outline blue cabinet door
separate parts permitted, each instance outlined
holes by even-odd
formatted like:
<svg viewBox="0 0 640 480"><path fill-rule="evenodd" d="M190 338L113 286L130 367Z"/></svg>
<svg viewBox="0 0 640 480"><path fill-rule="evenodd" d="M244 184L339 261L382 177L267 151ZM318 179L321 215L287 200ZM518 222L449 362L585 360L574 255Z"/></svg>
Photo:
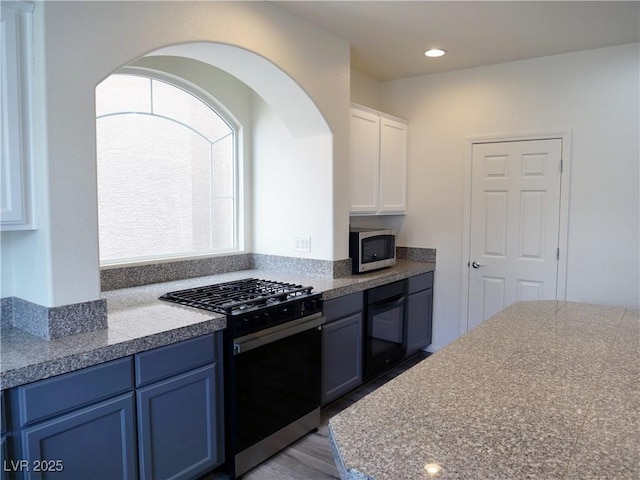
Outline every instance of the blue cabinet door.
<svg viewBox="0 0 640 480"><path fill-rule="evenodd" d="M324 405L346 393L362 384L362 313L360 312L323 325L322 405Z"/></svg>
<svg viewBox="0 0 640 480"><path fill-rule="evenodd" d="M212 469L222 462L224 453L223 448L222 404L217 381L220 374L216 363L152 384L137 391L140 475L141 479L181 479L194 478Z"/></svg>
<svg viewBox="0 0 640 480"><path fill-rule="evenodd" d="M407 308L406 312L407 332L407 356L412 354L423 348L431 343L432 323L433 289L429 288L407 296Z"/></svg>
<svg viewBox="0 0 640 480"><path fill-rule="evenodd" d="M4 392L0 390L0 469L0 480L4 480L8 477L7 473L8 469L7 464L9 462L8 447L7 439L5 435L6 427L6 418L5 420L6 412L6 408L4 398Z"/></svg>
<svg viewBox="0 0 640 480"><path fill-rule="evenodd" d="M3 480L7 479L9 472L11 468L11 465L8 453L8 446L6 437L3 434L0 438L0 462L1 467L0 474L0 479Z"/></svg>
<svg viewBox="0 0 640 480"><path fill-rule="evenodd" d="M23 449L22 455L27 467L20 472L28 479L90 479L94 480L137 479L136 440L133 393L128 393L24 429L21 433Z"/></svg>

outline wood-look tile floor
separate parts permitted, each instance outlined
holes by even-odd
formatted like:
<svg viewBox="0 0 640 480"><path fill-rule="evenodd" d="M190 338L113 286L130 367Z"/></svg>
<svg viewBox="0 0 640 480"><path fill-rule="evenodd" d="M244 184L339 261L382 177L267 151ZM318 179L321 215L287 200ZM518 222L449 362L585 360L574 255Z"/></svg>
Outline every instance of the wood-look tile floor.
<svg viewBox="0 0 640 480"><path fill-rule="evenodd" d="M321 424L317 430L308 434L288 447L240 477L243 480L313 480L340 479L330 448L328 434L328 420L335 415L355 402L414 365L426 358L429 354L425 352L420 352L402 363L346 396L322 409ZM206 476L203 480L221 480L226 477L222 475Z"/></svg>

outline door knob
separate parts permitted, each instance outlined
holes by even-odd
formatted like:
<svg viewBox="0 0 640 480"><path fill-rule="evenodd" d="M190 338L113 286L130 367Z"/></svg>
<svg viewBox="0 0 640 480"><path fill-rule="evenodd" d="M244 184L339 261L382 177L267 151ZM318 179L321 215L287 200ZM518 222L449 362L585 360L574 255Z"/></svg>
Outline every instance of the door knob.
<svg viewBox="0 0 640 480"><path fill-rule="evenodd" d="M471 266L476 269L481 268L479 267L484 267L485 265L480 264L475 261L473 262L472 262Z"/></svg>

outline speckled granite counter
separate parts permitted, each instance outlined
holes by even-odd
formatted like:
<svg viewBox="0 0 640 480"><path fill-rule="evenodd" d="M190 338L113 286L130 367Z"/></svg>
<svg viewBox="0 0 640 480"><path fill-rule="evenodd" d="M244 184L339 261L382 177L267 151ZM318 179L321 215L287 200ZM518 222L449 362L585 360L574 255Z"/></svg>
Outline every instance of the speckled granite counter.
<svg viewBox="0 0 640 480"><path fill-rule="evenodd" d="M333 451L342 479L400 480L405 479L601 479L640 479L639 387L640 361L638 354L640 334L640 311L622 308L551 302L524 302L513 305L331 419L329 425Z"/></svg>
<svg viewBox="0 0 640 480"><path fill-rule="evenodd" d="M79 334L54 340L45 340L14 328L2 328L0 351L0 388L5 389L76 370L226 328L226 319L222 315L172 304L158 300L159 296L166 292L249 277L260 278L310 285L326 299L337 297L422 273L435 270L435 265L431 263L399 260L396 267L362 275L334 279L330 278L295 275L267 270L247 270L104 292L103 296L107 301L108 329Z"/></svg>

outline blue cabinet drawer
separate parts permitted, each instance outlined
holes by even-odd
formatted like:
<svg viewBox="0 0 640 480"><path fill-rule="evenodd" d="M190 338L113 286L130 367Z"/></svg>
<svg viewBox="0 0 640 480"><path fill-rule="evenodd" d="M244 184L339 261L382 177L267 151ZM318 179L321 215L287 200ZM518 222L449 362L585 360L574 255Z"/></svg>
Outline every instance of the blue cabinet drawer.
<svg viewBox="0 0 640 480"><path fill-rule="evenodd" d="M324 301L323 310L327 323L349 315L354 314L363 310L363 291L331 299Z"/></svg>
<svg viewBox="0 0 640 480"><path fill-rule="evenodd" d="M174 344L161 347L135 355L136 381L136 387L143 386L216 361L220 347L218 340L213 333Z"/></svg>
<svg viewBox="0 0 640 480"><path fill-rule="evenodd" d="M408 286L407 293L410 294L433 287L434 272L428 272L423 274L418 275L408 278Z"/></svg>
<svg viewBox="0 0 640 480"><path fill-rule="evenodd" d="M131 356L121 359L43 380L23 386L18 387L12 391L12 401L16 397L19 407L19 425L24 426L87 405L106 399L133 389L133 372Z"/></svg>

